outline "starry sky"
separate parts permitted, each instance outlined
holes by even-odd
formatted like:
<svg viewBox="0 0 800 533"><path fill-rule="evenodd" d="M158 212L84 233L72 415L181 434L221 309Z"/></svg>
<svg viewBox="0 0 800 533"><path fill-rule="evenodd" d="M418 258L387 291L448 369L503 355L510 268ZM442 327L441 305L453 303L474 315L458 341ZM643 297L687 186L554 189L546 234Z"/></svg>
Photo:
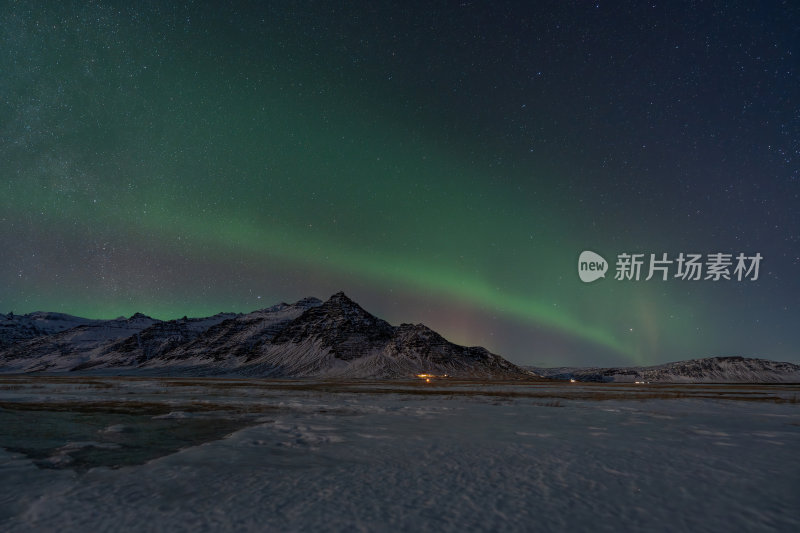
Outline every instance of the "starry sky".
<svg viewBox="0 0 800 533"><path fill-rule="evenodd" d="M800 8L795 2L408 2L390 2L117 2L103 1L3 2L0 45L0 312L56 311L103 319L140 312L162 319L248 311L312 295L324 299L341 289L371 312L395 324L420 321L457 343L484 346L518 364L558 366L651 364L712 355L742 355L800 362ZM762 254L758 279L731 280L613 279L618 253L666 254ZM611 264L605 278L585 284L578 277L578 255L586 249L598 253Z"/></svg>

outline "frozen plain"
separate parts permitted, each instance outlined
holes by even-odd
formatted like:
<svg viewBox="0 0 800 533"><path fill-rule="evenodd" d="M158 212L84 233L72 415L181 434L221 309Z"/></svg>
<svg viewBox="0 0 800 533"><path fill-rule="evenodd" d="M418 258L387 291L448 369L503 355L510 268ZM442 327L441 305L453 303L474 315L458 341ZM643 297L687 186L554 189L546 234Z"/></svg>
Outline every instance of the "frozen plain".
<svg viewBox="0 0 800 533"><path fill-rule="evenodd" d="M800 531L800 385L664 385L548 383L278 381L234 379L2 376L0 380L0 530L7 531L567 531Z"/></svg>

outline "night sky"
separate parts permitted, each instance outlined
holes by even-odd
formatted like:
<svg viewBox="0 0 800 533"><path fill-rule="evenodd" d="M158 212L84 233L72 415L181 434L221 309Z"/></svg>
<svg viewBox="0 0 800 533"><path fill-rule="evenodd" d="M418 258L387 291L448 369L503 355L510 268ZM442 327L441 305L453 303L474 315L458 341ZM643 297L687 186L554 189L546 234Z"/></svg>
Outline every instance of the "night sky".
<svg viewBox="0 0 800 533"><path fill-rule="evenodd" d="M197 2L174 7L165 2L2 2L0 38L0 312L56 311L104 319L141 312L162 319L248 311L308 296L326 298L341 289L369 311L393 323L422 322L456 343L482 345L518 364L561 365L650 364L713 355L742 355L800 362L800 8L796 2L556 2L232 2L236 7ZM666 254L672 259L681 253L763 255L758 279L704 280L613 279L618 253ZM611 263L606 278L585 284L578 278L578 255L585 250L595 251Z"/></svg>

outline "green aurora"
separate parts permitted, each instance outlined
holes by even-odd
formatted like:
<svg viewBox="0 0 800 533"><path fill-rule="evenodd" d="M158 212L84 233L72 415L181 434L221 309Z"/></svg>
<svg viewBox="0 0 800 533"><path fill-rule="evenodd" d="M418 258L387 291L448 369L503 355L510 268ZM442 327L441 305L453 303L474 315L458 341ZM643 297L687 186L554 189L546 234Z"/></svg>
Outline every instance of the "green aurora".
<svg viewBox="0 0 800 533"><path fill-rule="evenodd" d="M558 106L527 100L511 115L497 121L476 105L460 108L437 89L451 74L421 69L417 80L410 66L370 60L366 49L347 48L331 22L313 42L297 28L311 23L272 8L261 18L242 12L213 13L204 8L123 8L107 2L94 6L52 3L36 14L16 4L3 24L2 81L2 210L4 257L0 311L56 310L89 317L128 315L140 311L162 319L249 310L310 295L324 298L341 288L370 311L391 321L423 321L455 342L484 345L518 363L568 364L589 361L642 364L722 353L740 348L745 314L730 314L731 301L750 300L759 284L716 286L710 283L688 286L677 281L615 282L612 277L589 286L576 277L577 254L588 248L611 258L620 251L752 251L752 244L691 232L695 222L676 217L671 226L660 217L663 195L652 193L605 204L603 198L643 184L632 178L597 185L590 169L589 135L572 139ZM789 359L789 338L781 320L772 333L779 342L760 356ZM487 101L488 109L502 116L504 106ZM411 53L400 44L390 56ZM526 138L544 137L533 149Z"/></svg>

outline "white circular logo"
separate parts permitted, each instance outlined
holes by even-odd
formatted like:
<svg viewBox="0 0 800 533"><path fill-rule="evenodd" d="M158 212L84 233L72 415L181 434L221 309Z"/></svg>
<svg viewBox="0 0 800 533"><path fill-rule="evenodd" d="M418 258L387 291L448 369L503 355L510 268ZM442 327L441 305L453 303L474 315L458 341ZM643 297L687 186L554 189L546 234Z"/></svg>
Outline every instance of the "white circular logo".
<svg viewBox="0 0 800 533"><path fill-rule="evenodd" d="M596 253L591 251L583 251L580 255L578 261L578 273L581 280L586 283L592 282L600 278L604 278L608 268L608 263L603 257Z"/></svg>

